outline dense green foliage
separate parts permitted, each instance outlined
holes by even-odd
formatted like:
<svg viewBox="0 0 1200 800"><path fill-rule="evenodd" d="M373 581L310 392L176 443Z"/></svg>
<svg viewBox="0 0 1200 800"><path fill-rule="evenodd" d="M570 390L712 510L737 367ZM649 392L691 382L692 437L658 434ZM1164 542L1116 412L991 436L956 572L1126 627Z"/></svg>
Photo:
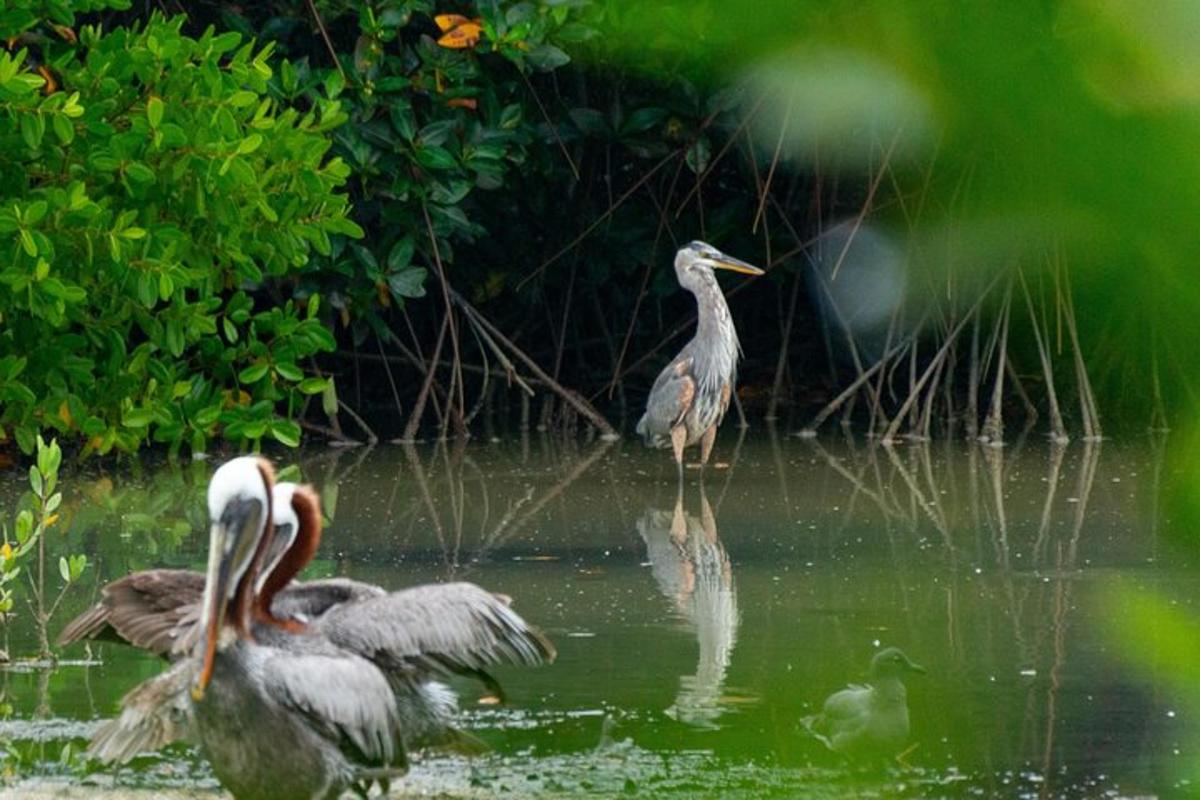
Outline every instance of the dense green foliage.
<svg viewBox="0 0 1200 800"><path fill-rule="evenodd" d="M1115 387L1138 384L1153 392L1153 425L1187 392L1189 353L1170 353L1175 328L1190 323L1191 287L1169 292L1193 254L1160 210L1179 147L1190 129L1185 118L1155 112L1188 103L1185 78L1152 58L1133 73L1135 93L1101 68L1122 54L1154 53L1152 34L1111 15L1075 10L1057 22L1105 33L1095 52L1054 34L1034 2L995 17L960 21L881 3L631 3L620 0L376 0L275 0L252 4L202 0L173 20L118 0L22 1L0 11L0 33L13 38L0 71L0 236L12 258L0 266L0 434L30 452L36 431L50 428L88 452L130 451L150 442L203 451L215 440L298 442L303 421L339 435L338 413L355 409L384 436L400 432L428 378L433 416L466 427L479 408L508 405L511 369L459 303L471 302L554 379L630 421L662 360L685 340L693 306L667 266L677 245L699 236L772 270L767 278L739 286L733 307L746 353L740 398L752 414L781 406L803 425L879 354L888 319L865 334L844 329L820 285L845 255L838 226L884 241L897 255L894 328L908 350L894 352L887 402L870 414L898 431L928 435L931 415L972 430L992 389L1013 419L1035 405L1061 431L1093 432L1092 380L1105 408L1144 418L1147 404ZM1160 309L1163 330L1149 329L1118 301L1131 297ZM961 318L977 311L983 362L972 360ZM541 422L570 424L555 395L539 398ZM1129 259L1149 266L1134 280L1108 280ZM932 359L953 329L960 332L943 364ZM1030 136L1024 116L1053 147L1026 146ZM917 403L915 377L937 366ZM1138 142L1139 158L1118 158L1123 142ZM1003 328L1004 357L992 357Z"/></svg>
<svg viewBox="0 0 1200 800"><path fill-rule="evenodd" d="M0 390L3 431L29 453L36 430L48 428L85 439L87 451L132 450L148 439L203 451L210 436L255 440L267 435L294 445L300 427L291 419L305 394L321 393L327 382L307 375L303 366L310 355L333 347L332 335L316 318L318 299L259 304L243 289L297 272L313 250L329 253L331 234L362 235L346 217L348 199L337 191L350 173L343 161L328 156L330 130L346 119L338 103L313 94L303 111L271 95L272 47L246 42L240 34L209 31L194 39L180 32L185 19L152 17L143 26L80 29L77 42L43 43L44 74L35 71L29 49L0 54L0 148L0 232L8 259L0 273Z"/></svg>

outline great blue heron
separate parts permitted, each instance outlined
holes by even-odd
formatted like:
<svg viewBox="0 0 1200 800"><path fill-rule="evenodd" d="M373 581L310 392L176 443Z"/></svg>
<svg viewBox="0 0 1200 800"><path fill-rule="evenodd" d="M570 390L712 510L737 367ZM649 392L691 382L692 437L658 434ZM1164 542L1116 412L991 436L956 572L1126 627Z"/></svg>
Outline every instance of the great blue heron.
<svg viewBox="0 0 1200 800"><path fill-rule="evenodd" d="M761 269L725 254L705 242L693 241L678 251L674 264L679 285L696 295L699 322L695 335L657 377L648 398L646 411L637 425L637 432L653 447L671 447L682 478L684 448L699 442L701 446L701 466L707 463L714 443L717 429L727 410L734 387L740 344L726 301L714 274L714 269L725 269L752 275L764 274Z"/></svg>
<svg viewBox="0 0 1200 800"><path fill-rule="evenodd" d="M902 679L909 674L926 672L923 668L909 660L898 648L890 647L877 652L871 661L867 686L854 685L833 694L825 700L821 713L803 719L802 724L830 750L852 758L889 757L897 755L909 737L910 726L905 686Z"/></svg>

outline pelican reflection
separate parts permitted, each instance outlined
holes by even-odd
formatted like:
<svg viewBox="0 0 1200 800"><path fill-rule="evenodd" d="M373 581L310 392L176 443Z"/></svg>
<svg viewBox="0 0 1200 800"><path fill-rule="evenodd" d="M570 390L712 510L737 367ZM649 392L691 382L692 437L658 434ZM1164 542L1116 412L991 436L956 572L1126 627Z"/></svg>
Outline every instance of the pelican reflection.
<svg viewBox="0 0 1200 800"><path fill-rule="evenodd" d="M648 509L637 522L638 532L645 543L652 572L661 592L672 604L674 609L695 632L699 647L696 674L682 676L677 697L666 713L681 722L702 727L715 727L715 721L723 712L723 691L726 674L736 642L740 619L729 557L719 539L715 516L702 490L699 517L684 512L681 490L673 510Z"/></svg>

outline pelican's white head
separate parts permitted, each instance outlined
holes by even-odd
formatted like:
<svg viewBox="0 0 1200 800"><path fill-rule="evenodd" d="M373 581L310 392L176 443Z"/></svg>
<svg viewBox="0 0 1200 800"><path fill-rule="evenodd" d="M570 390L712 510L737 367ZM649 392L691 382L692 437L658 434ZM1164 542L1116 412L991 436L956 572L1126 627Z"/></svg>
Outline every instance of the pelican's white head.
<svg viewBox="0 0 1200 800"><path fill-rule="evenodd" d="M242 580L253 561L264 534L271 511L271 494L274 478L270 463L253 455L231 459L216 470L210 482L207 496L210 519L210 545L201 622L204 640L202 669L192 693L196 700L201 699L211 674L217 643L231 600L236 596ZM234 620L240 625L244 620Z"/></svg>

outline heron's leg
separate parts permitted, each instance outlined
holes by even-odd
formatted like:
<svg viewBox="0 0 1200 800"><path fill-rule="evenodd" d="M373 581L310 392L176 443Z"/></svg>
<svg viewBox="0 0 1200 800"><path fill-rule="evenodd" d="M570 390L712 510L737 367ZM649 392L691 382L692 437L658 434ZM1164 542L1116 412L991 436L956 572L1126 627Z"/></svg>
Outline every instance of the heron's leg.
<svg viewBox="0 0 1200 800"><path fill-rule="evenodd" d="M701 454L700 463L702 468L708 461L715 442L717 430L716 423L707 429L702 436L701 441Z"/></svg>
<svg viewBox="0 0 1200 800"><path fill-rule="evenodd" d="M671 430L671 440L674 457L678 468L680 481L682 481L683 475L683 455L687 437L687 427L681 424Z"/></svg>

